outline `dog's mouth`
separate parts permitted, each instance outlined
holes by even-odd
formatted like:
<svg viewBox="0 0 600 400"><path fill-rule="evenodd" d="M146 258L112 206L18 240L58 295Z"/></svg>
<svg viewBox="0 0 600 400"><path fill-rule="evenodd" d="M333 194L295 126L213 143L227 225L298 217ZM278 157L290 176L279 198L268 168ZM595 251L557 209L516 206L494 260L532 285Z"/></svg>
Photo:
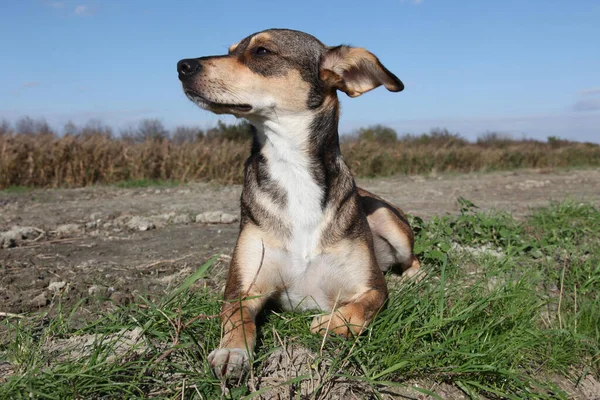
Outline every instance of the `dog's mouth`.
<svg viewBox="0 0 600 400"><path fill-rule="evenodd" d="M252 106L248 104L236 104L220 103L209 100L205 98L205 97L190 89L185 89L184 91L187 97L201 107L208 109L212 111L234 111L246 113L252 111Z"/></svg>

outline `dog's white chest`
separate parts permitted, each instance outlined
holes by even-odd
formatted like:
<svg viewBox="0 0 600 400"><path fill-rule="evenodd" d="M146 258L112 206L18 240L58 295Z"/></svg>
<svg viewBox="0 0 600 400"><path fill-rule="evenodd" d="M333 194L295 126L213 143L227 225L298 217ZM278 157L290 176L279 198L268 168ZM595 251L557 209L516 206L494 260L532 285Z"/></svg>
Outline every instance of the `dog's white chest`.
<svg viewBox="0 0 600 400"><path fill-rule="evenodd" d="M290 145L288 140L276 135L271 141L271 145L266 148L264 153L268 161L270 177L286 195L285 204L273 205L270 209L276 209L279 218L291 229L287 242L287 250L293 254L294 262L294 268L302 268L304 263L308 261L312 251L318 246L321 224L323 220L323 211L322 207L323 189L315 180L311 172L311 161L305 153L296 147Z"/></svg>
<svg viewBox="0 0 600 400"><path fill-rule="evenodd" d="M280 209L281 217L290 229L290 233L287 239L287 249L293 257L293 268L304 269L309 261L320 240L320 231L323 220L322 200L323 190L314 180L307 165L308 161L300 157L291 157L284 160L272 160L271 177L286 194L286 204Z"/></svg>
<svg viewBox="0 0 600 400"><path fill-rule="evenodd" d="M309 128L301 117L287 122L285 131L274 129L267 132L265 145L262 150L268 164L269 177L285 195L285 202L277 203L271 198L264 196L257 198L262 206L269 211L274 218L278 218L288 229L288 234L280 238L282 247L267 249L266 257L273 260L272 265L277 265L276 271L271 272L278 287L283 288L279 299L284 309L329 309L336 297L334 293L340 282L351 280L344 271L345 259L323 253L321 244L331 211L323 207L324 188L315 180L312 161L306 150L310 145L305 138ZM278 116L281 121L284 116Z"/></svg>
<svg viewBox="0 0 600 400"><path fill-rule="evenodd" d="M319 247L324 216L322 207L323 189L317 183L311 174L309 161L304 155L288 150L283 146L268 155L270 167L270 176L286 194L286 204L279 208L279 216L290 229L289 235L284 240L284 249L279 255L280 272L285 283L286 291L282 294L281 303L286 308L326 308L326 298L318 283L323 278L319 266L322 261L322 257L319 253Z"/></svg>

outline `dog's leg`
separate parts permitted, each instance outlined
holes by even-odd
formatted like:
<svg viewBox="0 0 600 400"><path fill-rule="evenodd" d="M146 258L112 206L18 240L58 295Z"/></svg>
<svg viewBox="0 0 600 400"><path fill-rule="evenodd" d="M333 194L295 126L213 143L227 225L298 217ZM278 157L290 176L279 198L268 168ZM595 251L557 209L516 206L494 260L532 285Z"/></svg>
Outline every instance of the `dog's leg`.
<svg viewBox="0 0 600 400"><path fill-rule="evenodd" d="M350 334L359 335L381 308L386 300L386 290L371 289L364 293L354 301L341 306L335 310L330 314L315 317L311 325L311 332L325 335L330 332L348 337Z"/></svg>
<svg viewBox="0 0 600 400"><path fill-rule="evenodd" d="M221 317L222 323L222 337L219 347L211 352L208 358L211 367L218 378L241 379L250 367L250 357L254 351L256 329L255 318L273 292L265 282L263 277L273 275L265 258L264 246L257 235L253 236L251 229L246 228L241 233L232 258L225 291L225 300L222 307Z"/></svg>
<svg viewBox="0 0 600 400"><path fill-rule="evenodd" d="M266 296L249 293L244 298L240 297L236 299L226 299L221 312L223 335L218 349L213 350L208 357L209 362L217 378L242 378L250 367L250 356L254 350L256 329L255 318L266 302Z"/></svg>
<svg viewBox="0 0 600 400"><path fill-rule="evenodd" d="M393 265L399 265L402 271L401 281L414 277L420 272L420 262L414 254L413 249L412 237L406 234L406 230L402 230L397 218L387 209L383 207L368 217L368 221L371 228L374 240L375 253L379 264L382 271L386 271Z"/></svg>
<svg viewBox="0 0 600 400"><path fill-rule="evenodd" d="M414 276L420 271L420 263L413 252L414 236L407 219L403 212L398 208L381 198L363 189L359 189L359 193L361 197L361 203L366 214L368 223L373 235L374 240L375 254L381 269L386 272L392 264L399 264L402 270L402 278L409 278Z"/></svg>
<svg viewBox="0 0 600 400"><path fill-rule="evenodd" d="M403 274L402 277L410 278L418 274L420 270L420 265L421 267L420 261L413 254L412 259L412 260L409 267L403 270ZM417 281L417 282L421 279L422 279L422 275Z"/></svg>

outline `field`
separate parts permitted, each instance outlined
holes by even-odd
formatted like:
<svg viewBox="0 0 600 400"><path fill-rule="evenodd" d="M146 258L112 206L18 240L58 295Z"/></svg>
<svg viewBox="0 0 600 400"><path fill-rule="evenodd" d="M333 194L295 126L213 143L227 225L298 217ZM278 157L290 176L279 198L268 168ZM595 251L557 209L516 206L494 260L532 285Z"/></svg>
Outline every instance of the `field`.
<svg viewBox="0 0 600 400"><path fill-rule="evenodd" d="M248 384L226 389L210 374L206 358L219 339L218 309L228 262L238 229L236 220L240 186L211 183L173 183L134 179L118 185L65 189L35 189L13 186L0 192L0 398L219 398L301 398L334 399L369 398L484 398L599 399L600 386L600 171L592 169L566 170L542 169L487 173L402 176L360 179L358 184L402 206L410 214L417 234L417 249L425 274L419 282L400 283L396 276L389 275L390 300L366 333L352 340L310 335L308 328L312 315L267 311L263 314L256 357Z"/></svg>
<svg viewBox="0 0 600 400"><path fill-rule="evenodd" d="M98 124L80 128L75 126L65 127L62 137L52 133L43 121L36 124L26 118L16 125L23 133L15 133L0 125L0 190L15 186L36 187L79 187L97 184L112 184L127 181L157 181L241 183L243 179L243 166L250 148L249 124L229 125L221 123L205 132L198 128L180 127L170 133L156 120L143 120L137 130L114 137L109 128ZM482 172L528 168L587 168L600 166L600 145L592 143L578 143L551 137L546 141L513 138L494 133L484 134L474 142L470 142L460 136L443 129L437 129L425 134L398 136L392 128L377 125L357 130L351 135L342 136L341 150L345 160L357 177L377 177L399 175Z"/></svg>

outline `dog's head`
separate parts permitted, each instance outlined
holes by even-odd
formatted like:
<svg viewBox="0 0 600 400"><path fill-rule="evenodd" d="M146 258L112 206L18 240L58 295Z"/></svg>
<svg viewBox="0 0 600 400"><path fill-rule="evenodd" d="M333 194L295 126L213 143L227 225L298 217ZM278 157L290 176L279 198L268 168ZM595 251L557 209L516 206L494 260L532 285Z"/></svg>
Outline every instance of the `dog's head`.
<svg viewBox="0 0 600 400"><path fill-rule="evenodd" d="M297 114L313 111L321 107L328 98L336 98L336 90L343 91L351 97L356 97L381 85L394 92L402 91L404 87L401 81L384 67L373 54L364 49L346 46L328 47L311 35L297 31L282 29L270 29L251 35L230 47L227 55L184 59L178 62L177 68L184 92L191 100L201 107L218 114L232 114L239 117L254 118L264 118L287 113Z"/></svg>

